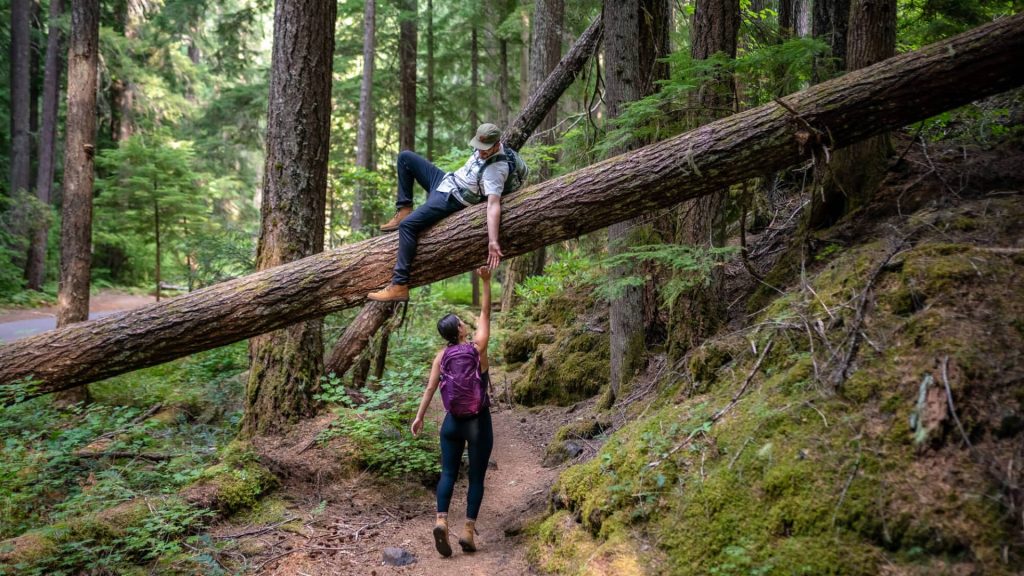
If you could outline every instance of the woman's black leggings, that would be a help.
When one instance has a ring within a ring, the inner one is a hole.
[[[480,508],[484,491],[484,481],[490,454],[493,446],[493,434],[491,416],[488,409],[484,408],[480,414],[468,419],[458,419],[447,413],[440,431],[440,442],[442,461],[442,470],[437,489],[437,512],[446,514],[449,508],[464,449],[468,443],[469,464],[468,475],[467,519],[476,520]]]

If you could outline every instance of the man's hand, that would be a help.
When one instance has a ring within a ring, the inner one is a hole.
[[[486,266],[482,266],[477,269],[476,272],[478,276],[481,280],[488,281],[491,279],[491,269]]]
[[[503,254],[497,241],[490,241],[488,247],[488,256],[487,267],[491,270],[496,269],[500,263],[501,258]]]

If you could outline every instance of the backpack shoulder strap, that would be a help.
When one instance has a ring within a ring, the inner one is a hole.
[[[477,177],[477,186],[479,188],[483,173],[489,166],[499,161],[507,161],[509,157],[502,153],[497,153],[487,158],[478,170]]]

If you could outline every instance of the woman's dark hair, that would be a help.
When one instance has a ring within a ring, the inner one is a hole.
[[[459,334],[459,328],[460,322],[458,317],[454,314],[450,313],[439,320],[437,324],[437,328],[440,335],[451,345],[458,344]]]

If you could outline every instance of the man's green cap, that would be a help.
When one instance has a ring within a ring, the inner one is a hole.
[[[501,136],[501,131],[496,125],[489,123],[484,123],[477,129],[475,137],[468,143],[478,150],[487,150],[494,146],[499,140]]]

